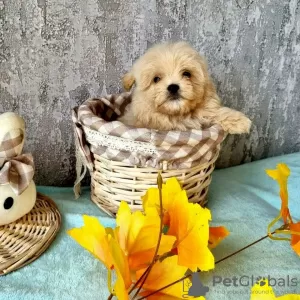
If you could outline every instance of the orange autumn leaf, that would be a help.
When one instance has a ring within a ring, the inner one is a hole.
[[[139,294],[142,296],[146,296],[152,292],[157,290],[185,276],[187,269],[177,264],[178,256],[173,256],[167,258],[160,262],[155,263],[145,282],[143,286],[143,292]],[[182,299],[183,289],[183,282],[179,282],[165,289],[158,293],[156,293],[152,296],[147,297],[147,300],[172,299]],[[142,269],[136,272],[137,279],[141,277],[145,270],[146,269]],[[184,299],[188,299],[190,298],[197,299],[201,298],[197,298],[185,296]]]
[[[208,247],[209,229],[208,223],[211,218],[210,211],[197,204],[189,203],[185,190],[180,192],[176,194],[173,203],[169,209],[170,221],[170,226],[167,234],[176,236],[176,245],[178,256],[178,265],[188,268],[192,271],[197,271],[198,268],[204,271],[214,268],[214,258]]]
[[[290,226],[291,236],[291,246],[294,251],[300,256],[300,222],[296,223],[292,223],[288,226]],[[299,234],[296,234],[297,233]]]
[[[146,215],[139,211],[131,213],[129,205],[123,201],[120,205],[116,219],[117,227],[116,232],[121,247],[128,259],[131,270],[136,270],[143,267],[143,268],[150,264],[153,258],[157,245],[160,228],[160,218],[155,209],[153,208],[154,211],[148,210]],[[164,254],[172,249],[176,238],[172,236],[162,235],[158,255]]]
[[[281,208],[281,215],[285,224],[289,223],[288,222],[288,218],[291,222],[292,221],[289,210],[288,205],[288,193],[287,184],[288,178],[290,174],[290,170],[286,164],[282,163],[278,164],[276,169],[272,170],[266,170],[266,172],[272,179],[277,181],[279,185],[280,189],[280,197],[282,201]]]
[[[209,230],[209,248],[214,248],[223,240],[230,234],[228,230],[224,226],[220,226],[218,227],[210,227]]]

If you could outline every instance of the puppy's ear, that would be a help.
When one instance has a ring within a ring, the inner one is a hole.
[[[125,74],[122,79],[123,86],[126,91],[130,91],[130,90],[134,84],[135,83],[135,79],[132,73],[130,72],[129,72]]]

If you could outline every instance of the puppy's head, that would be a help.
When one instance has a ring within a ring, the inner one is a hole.
[[[126,90],[130,90],[135,83],[135,94],[139,99],[139,104],[143,101],[147,101],[155,110],[161,113],[169,115],[183,115],[192,111],[204,100],[209,79],[206,65],[202,57],[188,44],[184,42],[179,42],[175,43],[169,43],[157,45],[146,52],[134,65],[131,71],[123,77],[123,85]]]

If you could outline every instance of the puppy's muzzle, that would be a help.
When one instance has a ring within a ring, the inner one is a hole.
[[[178,86],[180,85],[174,84],[170,84],[167,88],[167,89],[172,96],[173,96],[177,95],[180,87]]]

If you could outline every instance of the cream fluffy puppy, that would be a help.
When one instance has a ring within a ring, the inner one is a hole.
[[[216,123],[220,124],[226,131],[232,134],[248,133],[251,126],[251,121],[242,113],[226,107],[221,106],[220,100],[218,96],[214,85],[208,73],[206,64],[203,58],[187,42],[177,42],[175,43],[165,43],[157,45],[151,48],[141,57],[135,62],[131,70],[123,78],[123,83],[124,87],[128,92],[135,85],[132,95],[132,101],[123,115],[119,120],[125,124],[137,127],[142,127],[160,130],[179,130],[183,131],[191,129],[200,129]]]

